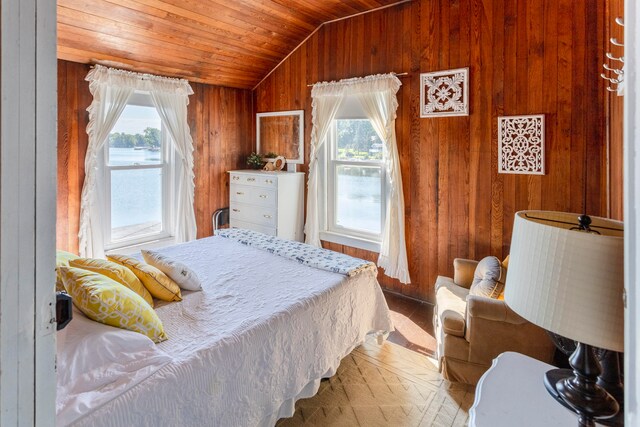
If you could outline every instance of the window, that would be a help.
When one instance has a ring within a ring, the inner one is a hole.
[[[386,208],[386,169],[384,145],[355,99],[347,98],[332,125],[331,131],[325,146],[325,193],[326,207],[325,226],[321,239],[371,250],[379,250],[384,224]]]
[[[173,173],[173,154],[162,126],[160,118],[147,93],[135,93],[119,118],[108,138],[104,151],[103,196],[105,219],[104,223],[105,249],[111,249],[166,238],[171,235],[170,217],[168,213],[172,202],[173,187],[171,177]]]

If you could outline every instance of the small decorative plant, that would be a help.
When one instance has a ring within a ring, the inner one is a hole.
[[[247,164],[250,168],[255,169],[260,169],[263,167],[263,163],[262,156],[254,152],[253,152],[248,156],[247,160]]]
[[[273,152],[266,153],[264,157],[268,159],[274,159],[279,156],[277,154]]]

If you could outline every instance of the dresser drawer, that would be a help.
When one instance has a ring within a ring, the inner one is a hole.
[[[230,198],[231,202],[244,203],[267,206],[275,208],[277,203],[277,190],[269,188],[244,185],[231,183],[230,190]]]
[[[253,174],[238,173],[230,172],[230,180],[231,184],[237,184],[271,188],[277,188],[277,179],[274,175],[257,173]]]
[[[236,219],[232,219],[230,223],[230,228],[240,228],[247,229],[263,233],[264,234],[272,236],[277,236],[277,229],[274,227],[270,227],[258,225]]]
[[[260,206],[238,203],[232,203],[230,210],[230,216],[231,220],[237,220],[270,227],[277,227],[277,216],[276,209],[272,207]]]

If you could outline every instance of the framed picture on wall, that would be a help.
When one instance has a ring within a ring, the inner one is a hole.
[[[544,115],[523,115],[521,116],[507,116],[498,118],[498,159],[499,173],[545,175],[545,138]]]
[[[420,114],[421,118],[432,117],[457,116],[469,116],[469,68],[460,68],[451,70],[423,73],[420,76],[421,87],[420,98]]]

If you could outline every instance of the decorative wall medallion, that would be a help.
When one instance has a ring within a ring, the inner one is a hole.
[[[524,116],[510,116],[498,118],[498,151],[499,173],[544,175],[545,171],[544,164],[545,159],[544,150],[544,115],[526,115]]]
[[[426,73],[421,73],[421,117],[464,116],[469,115],[468,91],[468,80],[469,68],[458,69]]]

